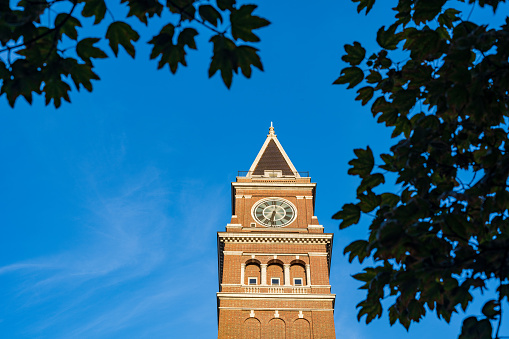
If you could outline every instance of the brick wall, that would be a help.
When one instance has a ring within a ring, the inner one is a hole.
[[[233,186],[234,215],[231,220],[232,227],[227,227],[227,232],[220,232],[219,236],[223,252],[220,256],[222,271],[220,292],[218,294],[218,338],[223,339],[255,338],[316,339],[335,338],[333,315],[335,295],[330,294],[329,277],[329,263],[331,235],[327,238],[320,227],[307,229],[309,225],[320,225],[313,212],[314,186],[307,178],[298,178],[288,181],[287,187],[281,184],[277,187],[258,185],[249,186],[256,179],[238,178],[244,186]],[[257,201],[268,197],[278,197],[290,201],[297,208],[297,219],[284,228],[268,228],[258,224],[251,226],[255,221],[250,212]],[[279,289],[270,289],[271,277],[278,277],[280,281]],[[258,283],[255,287],[248,285],[247,277],[258,277]],[[262,285],[262,268],[266,264],[266,285]],[[294,286],[294,278],[303,278],[303,286]],[[284,234],[283,238],[271,239],[270,234]],[[289,272],[290,286],[285,286],[285,276]],[[254,238],[241,238],[242,234],[252,236]],[[309,269],[310,281],[307,280],[308,273]],[[244,273],[241,281],[243,266]]]

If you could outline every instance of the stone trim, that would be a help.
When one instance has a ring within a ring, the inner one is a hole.
[[[218,232],[218,241],[224,243],[292,243],[315,244],[332,244],[333,234],[284,234],[280,233],[276,234],[264,234],[242,233]],[[322,254],[327,255],[327,252]]]
[[[309,252],[308,255],[311,256],[328,256],[328,253],[324,252]]]
[[[336,297],[336,294],[290,294],[292,293],[284,294],[258,293],[255,294],[245,293],[216,292],[217,298],[224,299],[256,299],[271,300],[276,299],[299,300],[330,300],[334,301]]]
[[[253,187],[276,186],[285,187],[288,189],[294,189],[299,187],[306,188],[312,188],[316,187],[316,183],[300,183],[285,181],[287,182],[280,181],[274,182],[276,181],[272,182],[232,182],[232,186],[235,187],[249,188]]]
[[[243,252],[241,251],[223,251],[223,254],[226,255],[243,255]]]
[[[280,308],[282,307],[274,308],[267,308],[269,307],[261,308],[256,308],[230,307],[219,307],[219,309],[227,310],[231,310],[252,311],[275,311],[276,309],[280,311],[334,311],[334,309],[314,308]]]
[[[277,253],[277,256],[297,256],[295,257],[302,256],[306,256],[307,258],[308,254],[306,253]],[[243,252],[243,255],[249,256],[247,255],[265,256],[272,256],[275,254],[273,253],[259,253]],[[298,259],[297,257],[296,259]]]

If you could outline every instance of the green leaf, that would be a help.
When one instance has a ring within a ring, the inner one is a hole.
[[[385,31],[385,26],[383,26],[378,30],[376,39],[379,46],[385,49],[390,50],[395,50],[399,42],[401,41],[402,37],[401,33],[395,33],[397,27],[396,25],[392,25],[386,30]]]
[[[441,11],[444,4],[445,4],[446,0],[428,0],[424,1],[419,1],[415,3],[414,9],[414,13],[412,17],[413,21],[418,25],[418,24],[433,20]]]
[[[361,100],[361,103],[363,106],[367,104],[372,98],[374,94],[374,88],[370,86],[367,86],[362,88],[357,91],[358,95],[355,99],[356,100]]]
[[[134,30],[126,23],[119,21],[115,21],[109,25],[105,37],[109,40],[109,44],[116,57],[118,54],[118,47],[120,44],[133,59],[135,55],[135,48],[131,41],[137,41],[139,38],[139,34]]]
[[[457,339],[492,339],[492,332],[493,330],[490,321],[487,319],[477,320],[477,318],[472,316],[467,318],[463,322],[461,331],[461,335]]]
[[[222,16],[221,15],[215,8],[210,5],[201,5],[198,10],[200,16],[203,20],[208,22],[212,24],[213,26],[217,27],[218,23],[219,22],[223,22]]]
[[[261,40],[251,31],[267,26],[271,23],[267,20],[257,16],[252,15],[252,12],[258,7],[255,5],[242,5],[239,10],[233,9],[230,16],[232,35],[235,40],[239,39],[243,40],[247,42],[257,42]]]
[[[77,43],[76,52],[81,59],[89,64],[91,62],[90,58],[108,58],[105,52],[98,48],[93,46],[93,45],[101,40],[98,38],[86,38]]]
[[[400,197],[398,195],[391,193],[384,193],[382,194],[381,195],[381,205],[387,205],[391,207],[395,207],[398,203],[400,201]]]
[[[224,11],[226,10],[230,10],[234,9],[234,6],[236,2],[235,0],[217,0],[217,2],[218,8]]]
[[[375,2],[375,0],[351,0],[354,2],[359,2],[359,4],[357,7],[357,12],[360,13],[365,7],[366,9],[366,13],[367,15],[372,8]]]
[[[491,300],[487,302],[486,302],[482,309],[482,313],[489,319],[495,319],[498,314],[499,316],[500,312],[500,304],[495,300]]]
[[[347,67],[342,70],[341,73],[340,77],[333,82],[333,84],[349,84],[347,88],[348,89],[352,88],[359,84],[364,78],[364,74],[362,70],[358,67]]]
[[[367,194],[362,194],[357,197],[360,199],[360,203],[358,205],[363,213],[368,213],[380,206],[381,200],[381,196],[377,195],[374,193],[368,190]]]
[[[79,91],[82,85],[87,91],[92,92],[92,85],[91,80],[100,80],[97,74],[92,71],[92,66],[90,63],[84,64],[79,64],[76,59],[71,58],[67,58],[63,60],[62,59],[61,63],[66,72],[69,73],[75,85],[77,90]]]
[[[335,219],[342,220],[339,227],[341,229],[343,229],[354,224],[358,223],[360,218],[360,214],[361,210],[360,209],[357,205],[351,204],[344,204],[343,209],[332,216],[332,219]]]
[[[509,300],[509,285],[507,284],[502,284],[497,288],[497,292],[500,293],[501,297],[501,300],[505,298],[508,298]]]
[[[148,23],[148,18],[154,17],[155,15],[160,16],[163,9],[163,5],[157,0],[121,0],[121,3],[127,3],[129,7],[129,11],[126,17],[136,16],[139,20],[147,25]]]
[[[368,176],[371,172],[374,166],[374,157],[372,151],[368,145],[365,150],[363,149],[355,149],[354,152],[357,157],[356,159],[351,160],[348,164],[352,166],[348,171],[348,175],[358,175],[362,178]]]
[[[251,65],[263,71],[263,66],[260,59],[259,55],[257,53],[257,49],[250,46],[241,45],[243,46],[238,46],[235,50],[236,59],[239,66],[242,72],[245,77],[250,78],[251,74]]]
[[[378,82],[382,81],[382,77],[380,73],[376,71],[372,70],[370,70],[370,74],[367,76],[366,77],[367,82],[371,84],[380,83]]]
[[[158,64],[158,69],[160,69],[167,65],[172,73],[175,74],[179,64],[187,66],[185,55],[186,57],[185,45],[192,49],[196,49],[196,46],[194,38],[198,33],[194,28],[185,28],[180,34],[177,40],[177,44],[173,44],[173,36],[176,28],[170,23],[163,27],[158,35],[154,36],[148,43],[154,45],[149,58],[153,59],[159,56],[161,57]]]
[[[359,42],[355,41],[352,45],[345,44],[344,48],[347,54],[342,57],[342,60],[346,62],[350,63],[351,66],[356,66],[362,62],[365,57],[366,50],[363,48]]]
[[[82,27],[80,21],[73,17],[68,14],[61,13],[56,16],[55,21],[55,27],[60,27],[59,31],[61,36],[65,34],[72,40],[77,40],[78,34],[76,27]]]
[[[361,183],[357,189],[357,194],[360,194],[379,185],[383,183],[385,183],[385,179],[382,173],[376,173],[371,175],[364,178]]]
[[[214,36],[210,40],[214,46],[213,51],[213,55],[211,63],[209,69],[209,78],[212,77],[219,69],[224,83],[229,89],[232,82],[233,75],[233,71],[237,69],[237,57],[235,51],[236,46],[234,42],[227,38],[219,34]]]
[[[63,99],[68,102],[70,102],[69,94],[68,93],[71,89],[69,85],[65,82],[61,80],[59,76],[55,76],[47,80],[44,84],[43,91],[45,94],[45,102],[47,106],[53,99],[53,103],[56,109],[61,106],[61,100]]]
[[[358,257],[360,263],[362,263],[364,260],[369,254],[367,250],[368,244],[368,242],[364,240],[358,240],[351,243],[347,246],[345,248],[343,253],[345,254],[350,253],[349,258],[349,262],[351,263],[355,257]]]
[[[41,93],[40,89],[42,80],[41,72],[37,71],[36,67],[24,59],[18,59],[12,63],[10,72],[6,69],[2,70],[3,76],[3,83],[1,87],[0,95],[6,94],[7,99],[10,106],[14,107],[16,100],[21,94],[30,105],[32,101],[32,93]]]
[[[95,16],[94,24],[99,24],[104,18],[107,10],[106,5],[104,0],[87,0],[81,2],[85,2],[85,6],[83,7],[82,14],[84,17],[88,17]]]
[[[196,35],[197,37],[198,33],[194,28],[186,28],[179,34],[178,41],[178,45],[186,46],[186,44],[189,48],[197,50],[197,47],[195,41],[195,37]]]
[[[167,6],[172,13],[176,13],[181,15],[181,21],[191,21],[195,20],[195,14],[196,10],[194,5],[197,0],[172,0],[167,2]]]
[[[438,22],[449,29],[451,29],[454,27],[453,24],[456,20],[457,21],[461,19],[457,17],[457,13],[458,14],[462,13],[456,9],[450,8],[444,11],[445,12],[438,16]]]
[[[10,77],[10,73],[5,64],[1,59],[0,61],[0,79],[4,79],[8,77]]]

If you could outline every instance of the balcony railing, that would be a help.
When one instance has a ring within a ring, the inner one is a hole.
[[[289,177],[286,175],[279,176],[278,174],[282,171],[265,171],[265,174],[267,174],[260,177],[273,177],[271,178],[278,177]],[[245,177],[254,172],[252,171],[238,171],[238,176],[241,177]],[[297,172],[300,176],[301,177],[309,177],[309,171],[299,171]]]
[[[250,286],[249,287],[245,287],[245,292],[248,293],[260,293],[260,287],[256,287]]]
[[[282,287],[269,287],[268,289],[268,293],[284,293],[284,288]]]
[[[309,293],[309,288],[305,287],[293,287],[292,289],[292,293],[299,294],[304,294]]]
[[[281,294],[285,293],[300,294],[306,294],[310,293],[310,287],[302,286],[296,287],[298,286],[280,286],[276,287],[272,286],[266,286],[262,287],[258,286],[244,286],[244,293],[262,293]]]

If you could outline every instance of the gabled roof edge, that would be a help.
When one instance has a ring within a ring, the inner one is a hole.
[[[269,133],[263,145],[253,163],[251,166],[247,175],[249,178],[255,170],[267,147],[270,141],[273,140],[278,148],[281,154],[288,165],[290,169],[297,178],[301,177],[298,172],[288,156],[285,151],[278,139],[276,134],[274,133],[274,129],[271,122],[271,126],[269,130]]]

